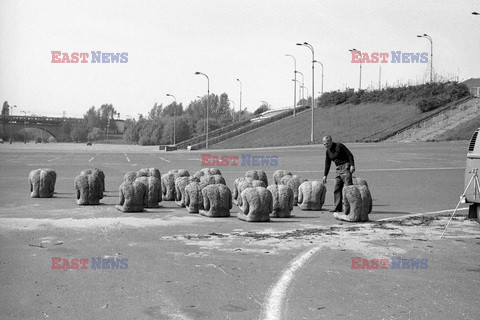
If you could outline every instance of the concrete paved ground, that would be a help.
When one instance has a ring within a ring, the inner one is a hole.
[[[442,239],[441,234],[463,190],[467,142],[442,143],[382,144],[347,144],[355,155],[357,171],[355,175],[368,181],[374,201],[372,221],[410,214],[440,212],[448,217],[418,218],[399,223],[374,222],[360,225],[340,223],[331,216],[333,180],[328,181],[325,211],[305,212],[296,208],[291,219],[273,219],[268,223],[245,223],[236,218],[237,207],[232,209],[230,218],[212,219],[188,213],[171,202],[161,202],[163,207],[142,213],[122,214],[113,208],[119,198],[117,190],[126,172],[156,166],[162,173],[175,168],[185,168],[192,174],[201,168],[201,152],[162,152],[153,147],[95,145],[1,145],[0,162],[0,268],[1,300],[0,319],[81,319],[94,318],[117,319],[317,319],[321,318],[418,319],[477,319],[480,312],[477,301],[480,265],[478,261],[480,234],[478,223],[465,220],[464,204]],[[276,169],[287,169],[310,180],[321,180],[323,174],[324,146],[231,151],[209,150],[211,155],[278,155],[279,167],[263,167],[270,180]],[[75,204],[73,179],[82,169],[98,167],[105,171],[107,192],[100,206],[79,207]],[[27,178],[29,170],[48,166],[57,172],[56,197],[49,199],[30,199]],[[89,259],[88,269],[52,269],[52,259],[56,257],[63,259]],[[92,257],[106,259],[128,259],[128,269],[92,269]],[[388,269],[352,269],[352,258],[367,259],[389,259]],[[427,259],[427,268],[411,269],[395,269],[392,257],[407,259]],[[220,167],[229,186],[250,167]]]

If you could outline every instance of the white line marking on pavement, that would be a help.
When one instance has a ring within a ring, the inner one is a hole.
[[[282,309],[285,304],[284,300],[286,295],[287,290],[294,277],[295,272],[303,266],[321,247],[314,247],[301,255],[291,262],[289,267],[284,271],[280,279],[276,284],[270,291],[267,300],[266,306],[264,312],[264,320],[277,320],[281,319]]]
[[[124,154],[128,162],[131,162],[129,158],[125,152]]]
[[[386,171],[413,171],[434,170],[457,170],[462,169],[463,171],[466,167],[430,167],[428,168],[392,168],[372,169],[356,169],[356,172],[367,172]],[[323,171],[297,171],[295,172],[304,173],[323,173]]]
[[[97,156],[101,153],[97,153],[96,155],[91,158],[88,162],[90,163],[95,157],[96,156]]]
[[[159,158],[162,160],[167,162],[171,162],[168,160],[163,158]]]
[[[60,158],[62,157],[60,156],[58,157],[53,159],[47,160],[47,162],[51,162]]]
[[[453,209],[448,209],[450,210],[434,211],[435,212],[417,213],[400,216],[395,217],[387,218],[376,220],[374,221],[386,221],[400,219],[411,217],[427,215],[435,214],[439,214],[452,212],[455,210]],[[460,208],[456,210],[459,211],[469,210],[467,209],[469,208]]]

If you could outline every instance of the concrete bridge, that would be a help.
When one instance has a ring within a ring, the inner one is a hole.
[[[84,122],[83,118],[50,117],[32,116],[1,116],[0,121],[0,133],[2,137],[8,137],[9,140],[12,136],[25,135],[27,131],[33,131],[30,129],[35,129],[36,133],[36,136],[45,139],[51,136],[56,138],[60,135],[61,126],[65,121],[75,123]]]

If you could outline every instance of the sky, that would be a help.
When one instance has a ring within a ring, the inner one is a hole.
[[[480,77],[480,16],[472,15],[472,11],[480,12],[480,1],[435,0],[413,1],[279,0],[228,0],[76,1],[65,0],[35,1],[20,1],[0,0],[0,100],[16,106],[13,115],[25,111],[38,115],[80,117],[92,106],[99,107],[106,102],[112,104],[123,118],[147,114],[156,103],[167,105],[175,99],[186,107],[190,102],[207,93],[207,77],[193,74],[198,71],[208,75],[211,94],[227,93],[236,111],[240,106],[240,90],[242,94],[242,107],[253,113],[265,100],[273,110],[293,106],[294,59],[286,54],[294,55],[297,69],[304,75],[305,96],[312,93],[312,51],[295,43],[306,42],[312,45],[316,59],[324,65],[323,92],[359,87],[360,64],[352,62],[352,54],[349,50],[354,48],[370,55],[375,52],[427,53],[430,59],[430,42],[425,38],[417,38],[418,34],[428,34],[433,40],[433,69],[440,79],[461,80]],[[429,80],[430,61],[426,63],[391,63],[391,56],[386,63],[362,63],[362,89],[421,83]],[[52,63],[52,50],[64,53],[89,52],[88,63]],[[128,63],[91,63],[91,51],[128,54]],[[322,67],[315,62],[314,77],[315,96],[319,96],[322,86]],[[303,77],[298,73],[297,78],[301,83]]]

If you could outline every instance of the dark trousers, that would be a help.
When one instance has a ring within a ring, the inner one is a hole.
[[[342,190],[344,186],[352,185],[352,175],[350,172],[350,166],[349,162],[344,164],[337,167],[334,186],[334,210],[342,213]]]

